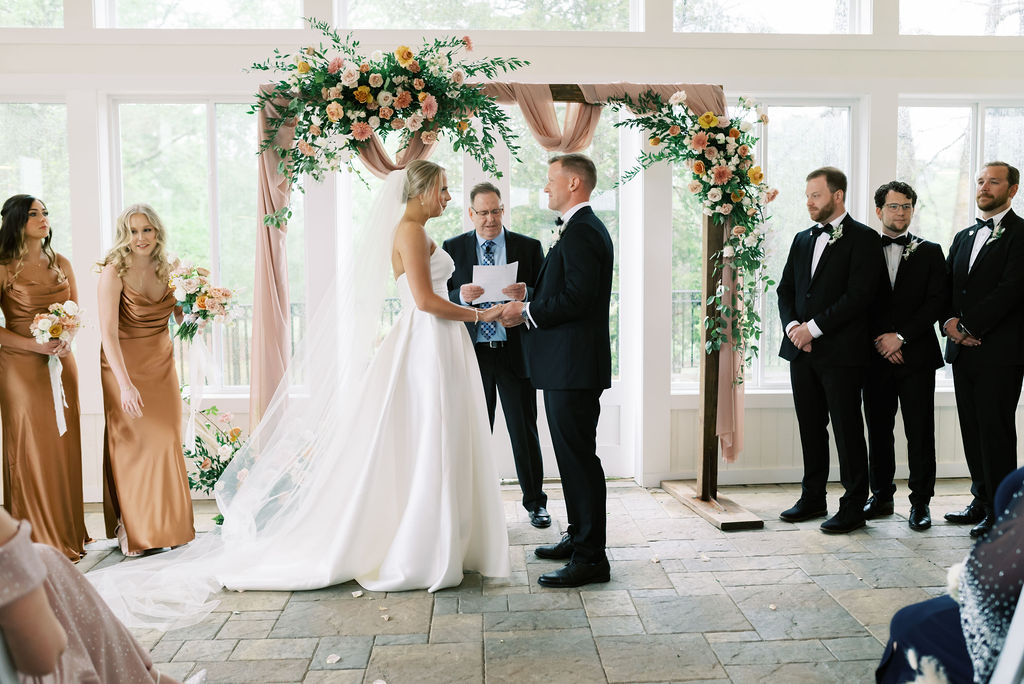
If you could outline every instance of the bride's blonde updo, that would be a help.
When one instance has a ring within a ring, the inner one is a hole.
[[[424,160],[414,160],[407,165],[406,170],[407,174],[403,191],[403,201],[408,202],[410,199],[431,191],[437,188],[439,180],[445,169],[436,163]]]

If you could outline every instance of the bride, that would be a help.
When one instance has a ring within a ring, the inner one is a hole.
[[[130,626],[166,629],[196,622],[216,606],[209,596],[221,589],[308,590],[354,579],[370,591],[438,590],[461,583],[464,569],[499,578],[510,575],[508,541],[477,360],[462,321],[496,321],[501,306],[483,310],[455,305],[447,299],[446,281],[454,269],[452,259],[425,234],[426,221],[441,214],[450,198],[444,168],[428,161],[414,161],[403,171],[390,173],[368,223],[346,245],[338,283],[309,320],[309,331],[258,427],[214,488],[225,525],[182,549],[109,567],[87,574],[118,616]],[[403,312],[382,342],[379,334],[388,261],[397,277]]]

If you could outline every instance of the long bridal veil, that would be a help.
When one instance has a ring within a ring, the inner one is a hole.
[[[326,499],[360,499],[359,466],[369,456],[349,441],[357,426],[366,370],[382,335],[381,321],[395,232],[404,208],[403,195],[406,173],[398,170],[388,176],[366,224],[354,227],[338,241],[342,260],[335,285],[328,289],[308,320],[306,336],[295,348],[291,365],[260,422],[214,488],[224,525],[185,547],[167,553],[121,563],[86,575],[118,616],[131,627],[168,629],[196,623],[217,606],[209,597],[223,588],[311,589],[339,581],[326,557],[344,550],[317,547],[333,537],[340,526],[350,525],[354,534],[373,534],[354,520],[321,519],[316,505]],[[358,558],[348,565],[360,569]]]

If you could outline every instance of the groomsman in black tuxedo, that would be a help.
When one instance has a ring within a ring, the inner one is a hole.
[[[533,299],[525,303],[513,302],[505,306],[502,317],[503,324],[525,323],[528,329],[525,338],[529,373],[535,386],[544,390],[544,403],[563,488],[569,523],[566,536],[557,544],[535,548],[537,557],[570,561],[565,567],[539,576],[539,585],[554,587],[572,587],[610,580],[610,569],[606,554],[606,496],[604,472],[596,452],[596,435],[602,391],[611,385],[609,309],[613,270],[613,246],[608,231],[588,203],[596,184],[596,165],[585,155],[566,154],[549,160],[547,191],[550,208],[560,213],[557,231],[558,239],[550,249],[540,270]]]
[[[518,480],[523,495],[522,502],[534,527],[550,527],[551,519],[546,509],[547,497],[542,488],[543,466],[537,426],[537,393],[526,372],[520,328],[506,328],[499,323],[466,323],[479,364],[492,431],[498,394],[511,441]],[[448,283],[450,301],[468,306],[483,295],[483,289],[472,282],[474,265],[501,265],[518,262],[518,282],[504,289],[503,293],[511,300],[524,301],[533,296],[534,286],[543,258],[541,244],[538,240],[508,230],[501,224],[504,211],[498,187],[483,181],[470,190],[469,214],[475,229],[444,241],[443,248],[454,260],[455,270]]]
[[[823,167],[808,174],[806,187],[807,207],[814,226],[795,235],[777,291],[781,320],[787,335],[782,344],[779,355],[790,362],[792,391],[798,420],[804,467],[801,496],[794,506],[779,514],[784,521],[795,522],[827,516],[826,490],[829,468],[828,424],[831,419],[838,450],[841,481],[845,489],[838,512],[820,525],[828,533],[847,533],[865,525],[864,506],[868,497],[867,453],[861,409],[861,393],[864,373],[870,361],[870,330],[868,309],[873,300],[880,270],[884,267],[878,233],[849,217],[844,205],[847,185],[845,173],[833,167]]]
[[[876,298],[870,307],[875,354],[867,372],[864,389],[864,407],[868,433],[871,496],[864,509],[866,519],[890,515],[894,512],[895,474],[894,431],[897,404],[902,412],[908,447],[910,516],[908,520],[910,528],[919,531],[931,526],[929,503],[933,495],[936,469],[934,407],[935,371],[944,364],[934,324],[943,313],[948,295],[944,255],[939,244],[921,239],[908,231],[918,196],[912,187],[900,181],[892,181],[876,189],[874,197],[876,213],[882,224],[882,253],[886,262],[880,272]]]
[[[975,524],[970,533],[973,538],[987,534],[994,522],[993,498],[997,487],[1003,478],[1016,468],[1017,450],[1015,415],[1024,376],[1024,222],[1010,207],[1018,188],[1020,171],[1004,162],[988,162],[977,177],[976,201],[979,212],[977,223],[962,230],[954,237],[946,264],[951,292],[950,307],[942,330],[947,335],[946,360],[952,364],[958,415],[967,463],[971,474],[973,501],[964,510],[944,516],[954,524]]]

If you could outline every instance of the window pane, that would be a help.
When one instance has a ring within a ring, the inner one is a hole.
[[[15,194],[30,194],[42,200],[49,210],[54,250],[70,258],[72,245],[71,234],[68,157],[67,146],[67,116],[65,104],[0,103],[0,130],[19,133],[0,136],[0,203]]]
[[[0,10],[0,27],[63,28],[63,0],[4,0]]]
[[[626,31],[630,29],[628,0],[495,0],[489,3],[478,0],[436,0],[430,3],[411,0],[394,0],[382,3],[357,0],[347,0],[347,26],[354,28],[465,30],[481,29],[522,30],[581,30]]]
[[[900,0],[899,14],[900,34],[975,35],[981,36],[1002,35],[1024,36],[1024,6],[1017,0]]]
[[[543,191],[547,176],[547,160],[553,154],[542,149],[534,139],[517,107],[508,110],[516,134],[521,144],[520,164],[513,160],[511,166],[511,198],[506,204],[511,210],[508,228],[541,240],[546,253],[553,240],[552,228],[556,213],[548,209],[547,196]],[[582,152],[594,160],[598,171],[597,189],[591,200],[594,211],[606,225],[615,248],[615,258],[610,311],[612,358],[612,372],[614,379],[619,377],[618,351],[619,347],[618,323],[619,291],[619,202],[618,189],[612,189],[620,176],[619,157],[619,131],[614,126],[615,119],[611,116],[603,116],[598,124],[591,146]],[[564,120],[564,105],[556,105],[559,120]]]
[[[302,28],[302,0],[247,0],[243,2],[210,2],[206,0],[96,0],[96,2],[106,2],[111,9],[110,15],[116,27],[173,29],[220,28],[236,29],[253,28]]]
[[[210,263],[210,233],[208,160],[206,104],[121,104],[119,108],[123,198],[124,205],[140,202],[150,204],[160,216],[167,230],[170,253],[204,267]],[[116,207],[115,216],[123,207]]]
[[[672,252],[672,385],[693,384],[699,380],[699,366],[701,354],[701,326],[703,311],[701,306],[702,284],[702,233],[703,217],[699,200],[687,188],[693,173],[683,165],[675,165],[673,169],[673,184],[672,205],[673,215]]]
[[[912,230],[923,237],[938,243],[946,253],[953,237],[974,216],[973,171],[970,167],[970,145],[972,122],[972,107],[926,107],[900,107],[898,111],[897,177],[913,186],[918,195]]]
[[[835,166],[850,175],[851,145],[850,109],[846,107],[812,106],[768,106],[770,125],[764,127],[758,157],[762,162],[769,184],[780,189],[779,197],[767,207],[771,220],[766,242],[767,259],[766,266],[769,277],[777,282],[781,276],[794,235],[812,224],[807,212],[805,197],[806,176],[810,171],[825,165]],[[763,298],[763,331],[759,359],[762,384],[788,384],[789,364],[778,356],[783,330],[779,317],[776,292],[772,286]],[[868,217],[854,217],[864,221]]]
[[[752,33],[833,34],[851,33],[851,4],[859,0],[817,0],[811,3],[804,0],[775,0],[771,3],[760,0],[674,0],[674,27],[677,32]]]
[[[992,161],[1004,161],[1019,169],[1024,165],[1024,107],[999,107],[997,108],[986,108],[985,114],[984,149],[982,163]],[[1024,216],[1024,193],[1018,192],[1011,203],[1016,214]]]

